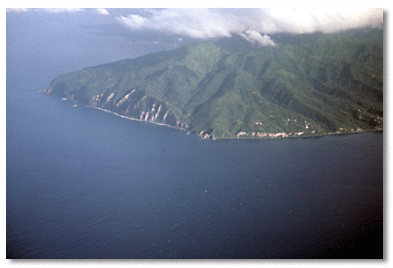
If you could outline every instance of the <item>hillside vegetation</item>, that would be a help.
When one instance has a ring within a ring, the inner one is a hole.
[[[378,29],[363,29],[332,34],[319,33],[298,35],[282,34],[271,35],[276,46],[258,47],[251,47],[248,42],[237,36],[220,40],[216,42],[199,42],[174,50],[155,53],[134,59],[129,59],[84,69],[80,71],[62,75],[52,81],[48,92],[77,102],[111,111],[121,115],[141,120],[165,124],[194,132],[206,138],[233,138],[305,136],[379,129],[383,128],[383,31]]]

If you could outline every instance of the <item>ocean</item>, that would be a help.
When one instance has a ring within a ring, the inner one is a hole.
[[[33,92],[7,100],[7,254],[12,258],[277,258],[326,258],[338,256],[347,257],[382,257],[383,183],[383,134],[379,132],[311,138],[264,140],[203,140],[187,132],[143,122],[132,121],[84,106],[73,107],[73,103],[63,102],[58,99]],[[377,238],[377,243],[360,248],[355,241],[371,234]],[[29,86],[19,81],[11,87],[20,88]],[[367,249],[371,255],[364,254]]]
[[[145,122],[132,121],[112,114],[58,99],[54,97],[37,93],[39,89],[48,87],[50,81],[62,72],[76,70],[86,62],[87,54],[71,64],[70,57],[79,55],[76,49],[51,58],[28,54],[27,46],[18,49],[26,53],[12,53],[18,37],[8,29],[16,22],[7,13],[6,170],[6,219],[7,258],[38,259],[232,259],[383,258],[383,132],[376,132],[308,138],[295,138],[264,140],[204,140],[187,132]],[[58,48],[47,46],[52,53]]]

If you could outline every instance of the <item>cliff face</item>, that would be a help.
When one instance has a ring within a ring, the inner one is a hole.
[[[143,121],[164,124],[186,130],[190,127],[183,122],[180,121],[168,108],[165,102],[149,96],[142,90],[132,89],[132,90],[119,98],[116,98],[116,93],[112,92],[106,92],[99,95],[95,95],[90,98],[81,100],[73,94],[68,97],[70,100],[85,101],[87,105],[100,108],[114,112],[125,116]]]
[[[267,138],[354,132],[375,129],[383,129],[383,77],[382,30],[368,30],[334,34],[286,35],[274,35],[277,45],[273,47],[254,48],[236,44],[231,48],[231,42],[242,42],[238,40],[222,40],[216,43],[202,42],[171,51],[155,53],[135,59],[121,61],[87,68],[77,72],[62,75],[52,81],[49,89],[44,92],[91,106],[111,111],[121,115],[140,120],[163,124],[191,131],[205,138]],[[364,31],[372,31],[372,36],[381,38],[368,39]],[[232,50],[233,47],[242,47],[241,51]]]

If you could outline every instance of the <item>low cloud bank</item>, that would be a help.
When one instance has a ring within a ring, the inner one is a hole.
[[[227,8],[223,9],[209,8],[204,9],[198,8],[142,9],[114,9],[109,10],[102,8],[93,9],[73,8],[51,8],[45,9],[7,8],[7,12],[21,13],[30,11],[52,13],[61,13],[68,12],[72,13],[90,11],[86,13],[106,16],[110,20],[115,20],[133,31],[151,30],[173,35],[202,39],[218,37],[229,37],[233,34],[240,35],[254,45],[258,46],[275,45],[268,34],[280,32],[291,33],[312,33],[317,31],[329,33],[368,26],[373,27],[381,27],[383,23],[383,9],[377,8],[262,8],[258,9],[242,8]],[[131,13],[133,14],[116,16],[116,14],[125,14]]]
[[[280,32],[293,33],[310,33],[318,31],[329,33],[350,29],[368,26],[375,27],[381,26],[383,22],[383,9],[369,8],[312,8],[308,9],[302,8],[267,8],[265,9],[147,9],[143,15],[139,14],[133,14],[118,17],[116,19],[132,30],[153,30],[196,38],[228,37],[234,34],[238,34],[253,44],[262,46],[267,45],[274,45],[268,34]]]

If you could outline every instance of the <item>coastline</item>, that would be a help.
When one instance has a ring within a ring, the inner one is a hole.
[[[219,138],[215,137],[211,138],[205,138],[201,135],[197,135],[195,131],[177,127],[163,123],[156,122],[152,121],[147,121],[143,120],[122,115],[112,111],[98,107],[87,105],[83,105],[86,107],[99,110],[110,113],[125,119],[141,122],[145,122],[150,123],[175,129],[189,132],[194,134],[204,140],[231,140],[236,139],[241,140],[268,140],[275,139],[298,138],[314,138],[327,136],[334,135],[347,135],[360,133],[367,132],[374,132],[383,131],[383,129],[374,129],[366,130],[362,129],[354,131],[344,132],[339,131],[335,132],[330,132],[322,134],[312,135],[302,135],[284,136],[286,137],[281,136],[271,137],[272,136],[260,137],[256,137],[254,136],[250,137],[246,136],[238,137],[239,136],[231,137],[223,137]]]
[[[187,134],[192,133],[197,136],[204,140],[231,140],[235,139],[252,140],[268,140],[275,139],[298,138],[314,138],[327,136],[334,135],[347,135],[360,133],[367,132],[374,132],[383,131],[383,128],[373,129],[364,129],[358,128],[353,131],[344,131],[340,130],[335,132],[331,132],[315,134],[312,133],[310,134],[302,132],[288,134],[284,132],[278,133],[264,133],[263,132],[264,136],[253,135],[249,136],[248,134],[244,135],[238,135],[231,137],[216,137],[213,135],[206,135],[203,130],[199,134],[193,130],[183,128],[167,124],[130,117],[113,112],[113,111],[98,107],[84,104],[71,100],[67,98],[61,98],[61,101],[70,101],[74,102],[73,108],[79,104],[89,108],[100,110],[118,116],[122,118],[141,122],[145,122],[167,127],[179,130],[186,131]],[[38,90],[38,93],[49,95],[51,95],[51,90]]]
[[[139,119],[126,116],[122,115],[112,111],[98,107],[87,105],[83,105],[86,107],[103,111],[109,113],[113,114],[122,118],[131,120],[135,121],[144,122],[155,124],[157,125],[169,127],[175,129],[186,131],[191,131],[186,129],[177,127],[163,123],[156,122],[152,121],[148,121]]]
[[[367,132],[383,132],[383,129],[372,129],[368,130],[364,130],[347,132],[331,132],[323,134],[311,135],[292,136],[282,137],[281,136],[277,137],[233,137],[215,138],[215,140],[228,140],[237,139],[242,140],[240,139],[249,140],[262,140],[283,139],[290,139],[311,138],[318,138],[327,136],[340,135],[349,135],[362,133]]]

